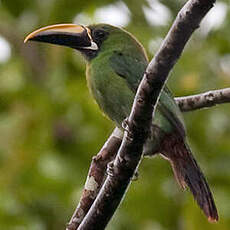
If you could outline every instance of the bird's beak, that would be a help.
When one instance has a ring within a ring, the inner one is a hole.
[[[98,46],[97,45],[93,40],[91,36],[91,32],[90,29],[84,26],[72,24],[56,24],[58,25],[53,25],[41,28],[31,33],[25,38],[24,43],[28,41],[36,41],[43,42],[60,45],[66,46],[77,49],[83,49],[98,50]]]

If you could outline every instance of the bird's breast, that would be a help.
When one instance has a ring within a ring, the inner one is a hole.
[[[102,111],[112,120],[116,123],[116,125],[120,127],[123,120],[129,115],[134,97],[133,92],[129,88],[125,80],[119,76],[114,72],[106,61],[102,62],[98,62],[89,64],[87,68],[87,81],[89,89],[92,95]]]

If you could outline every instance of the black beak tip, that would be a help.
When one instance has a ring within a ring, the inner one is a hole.
[[[25,42],[29,41],[33,41],[49,43],[59,45],[66,46],[70,47],[75,48],[87,47],[91,45],[91,42],[89,37],[88,37],[86,32],[81,33],[79,34],[73,33],[55,32],[56,33],[49,31],[45,31],[43,32],[39,32],[41,33],[34,35],[36,36],[29,37],[25,39]]]

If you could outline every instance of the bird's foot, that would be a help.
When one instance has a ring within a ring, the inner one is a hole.
[[[110,161],[107,165],[107,169],[106,172],[108,176],[113,177],[114,177],[114,164],[112,160],[111,163]]]
[[[128,117],[124,119],[122,123],[122,127],[125,131],[129,132],[128,127],[129,127],[128,118]]]
[[[130,130],[129,126],[130,128],[129,119],[127,116],[127,118],[123,120],[122,124],[122,128],[123,128],[125,132],[127,132],[126,138],[128,138],[131,142],[133,139],[132,131],[131,133]]]

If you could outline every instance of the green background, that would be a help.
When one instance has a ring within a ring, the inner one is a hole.
[[[122,1],[102,0],[86,1],[82,0],[0,0],[0,36],[10,44],[11,56],[6,60],[0,62],[0,230],[51,230],[64,229],[78,202],[92,156],[97,153],[113,129],[113,124],[103,116],[89,94],[85,78],[85,63],[78,53],[70,49],[35,43],[23,44],[24,37],[30,32],[42,26],[59,23],[73,22],[74,18],[96,22],[100,21],[95,16],[98,9],[106,11],[109,5],[117,8],[117,19],[121,10],[129,20],[124,27],[136,36],[147,49],[150,59],[159,46],[161,39],[165,36],[177,13],[185,1],[162,0],[160,6],[165,6],[170,17],[166,21],[160,20],[154,25],[146,19],[143,8],[151,10],[151,1],[129,0]],[[140,229],[145,230],[192,230],[197,229],[224,230],[230,227],[230,103],[209,109],[187,113],[185,115],[189,141],[213,191],[221,220],[216,224],[210,224],[198,208],[189,192],[182,192],[175,182],[170,165],[159,157],[144,160],[141,165],[139,180],[133,182],[122,204],[107,229],[112,230]],[[218,1],[217,7],[225,10],[213,20],[224,18],[218,25],[210,26],[211,21],[202,24],[200,29],[193,36],[178,63],[171,74],[169,85],[175,95],[180,96],[198,93],[213,89],[229,87],[230,83],[230,18],[229,1]],[[158,1],[152,1],[157,7]]]

